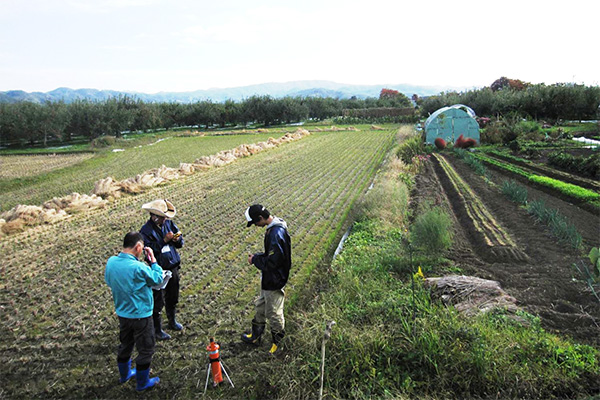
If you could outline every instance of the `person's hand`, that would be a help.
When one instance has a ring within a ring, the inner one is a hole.
[[[248,263],[251,264],[252,264],[253,256],[251,253],[248,257]]]
[[[165,243],[167,243],[172,240],[174,235],[173,232],[169,231],[166,235],[165,233],[164,239]]]
[[[144,247],[144,252],[148,261],[151,263],[156,263],[156,259],[154,255],[153,250],[149,247]]]

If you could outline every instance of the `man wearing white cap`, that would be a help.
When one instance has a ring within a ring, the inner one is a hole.
[[[165,270],[170,270],[172,275],[165,288],[161,290],[153,290],[154,300],[153,318],[156,338],[160,340],[166,340],[172,337],[162,330],[161,319],[161,312],[164,305],[171,330],[181,331],[184,327],[176,321],[176,307],[179,297],[179,279],[180,257],[176,249],[181,248],[185,242],[178,228],[171,220],[176,214],[176,210],[173,204],[165,199],[159,199],[143,205],[142,208],[150,213],[150,217],[140,231],[144,239],[145,246],[150,247],[156,256],[159,265]]]
[[[253,224],[259,227],[266,227],[264,242],[264,252],[248,255],[248,262],[261,271],[261,289],[259,298],[255,303],[255,316],[252,322],[252,331],[241,335],[242,341],[252,344],[259,344],[268,319],[272,336],[272,345],[269,354],[274,354],[285,334],[284,307],[284,287],[288,281],[291,264],[291,242],[286,222],[282,219],[272,215],[266,208],[258,203],[249,207],[245,213],[248,228]]]

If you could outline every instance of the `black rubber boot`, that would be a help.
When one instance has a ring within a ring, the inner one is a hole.
[[[285,331],[283,331],[277,332],[273,331],[271,332],[272,336],[272,339],[274,344],[279,345],[279,344],[284,337],[285,335]]]
[[[241,339],[246,343],[253,344],[257,345],[260,344],[260,340],[265,328],[265,323],[260,324],[254,320],[252,320],[252,330],[251,334],[245,333],[241,335]]]
[[[271,355],[275,355],[279,353],[277,350],[280,348],[280,343],[282,339],[283,339],[285,335],[285,331],[282,331],[278,332],[272,331],[272,339],[273,341],[272,346],[269,352]]]
[[[180,331],[184,328],[181,324],[176,321],[175,316],[176,312],[175,309],[167,309],[166,312],[169,323],[168,324],[169,329],[171,329],[176,331]]]
[[[157,340],[167,340],[171,339],[171,336],[162,330],[161,319],[161,313],[157,313],[153,314],[153,319],[155,331],[155,336]]]

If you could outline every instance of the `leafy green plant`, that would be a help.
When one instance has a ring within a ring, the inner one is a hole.
[[[572,184],[544,176],[534,174],[512,164],[505,162],[480,154],[475,156],[487,163],[511,172],[525,177],[530,181],[553,189],[560,193],[562,193],[575,199],[592,204],[594,204],[600,200],[600,194],[594,191]]]
[[[502,193],[506,195],[510,199],[519,204],[527,204],[528,193],[526,187],[518,184],[513,180],[504,180],[501,186]]]
[[[454,148],[453,151],[456,157],[460,159],[463,159],[469,155],[468,151],[464,149],[458,148]]]
[[[538,200],[527,203],[527,211],[534,216],[541,222],[549,226],[553,235],[557,237],[560,241],[568,244],[572,247],[576,249],[580,247],[582,243],[582,238],[574,226],[568,222],[568,220],[557,211],[559,210],[547,208],[543,200]]]
[[[588,189],[583,188],[579,186],[560,181],[552,178],[536,175],[531,175],[529,178],[530,181],[538,183],[556,189],[561,192],[582,201],[592,201],[600,199],[600,194]]]
[[[397,155],[403,162],[407,163],[411,163],[415,156],[421,155],[426,153],[424,144],[422,138],[418,135],[414,135],[404,140],[400,145],[397,151]]]
[[[465,163],[472,169],[474,170],[476,174],[486,177],[488,172],[485,166],[476,158],[469,155],[469,156],[464,158]]]
[[[593,267],[594,273],[597,277],[600,277],[600,252],[599,248],[595,247],[590,250],[588,256]]]
[[[561,151],[558,151],[548,154],[548,164],[574,172],[589,176],[597,179],[600,175],[600,154],[594,154],[588,157],[576,157],[568,153]]]

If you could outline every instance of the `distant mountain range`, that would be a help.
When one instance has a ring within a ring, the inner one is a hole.
[[[27,92],[19,90],[15,90],[0,92],[0,102],[12,102],[29,101],[33,102],[56,101],[62,100],[68,103],[81,99],[100,101],[121,95],[126,95],[140,99],[147,102],[174,102],[187,103],[206,100],[221,102],[228,100],[240,101],[255,95],[269,95],[275,98],[288,96],[348,98],[355,96],[359,98],[378,97],[382,88],[397,90],[410,98],[414,93],[421,97],[438,94],[442,91],[456,90],[457,91],[470,89],[463,87],[421,86],[415,85],[401,84],[361,85],[344,84],[328,81],[305,80],[280,83],[269,83],[229,88],[215,88],[185,92],[161,92],[152,94],[133,92],[109,90],[59,88],[49,92]]]

